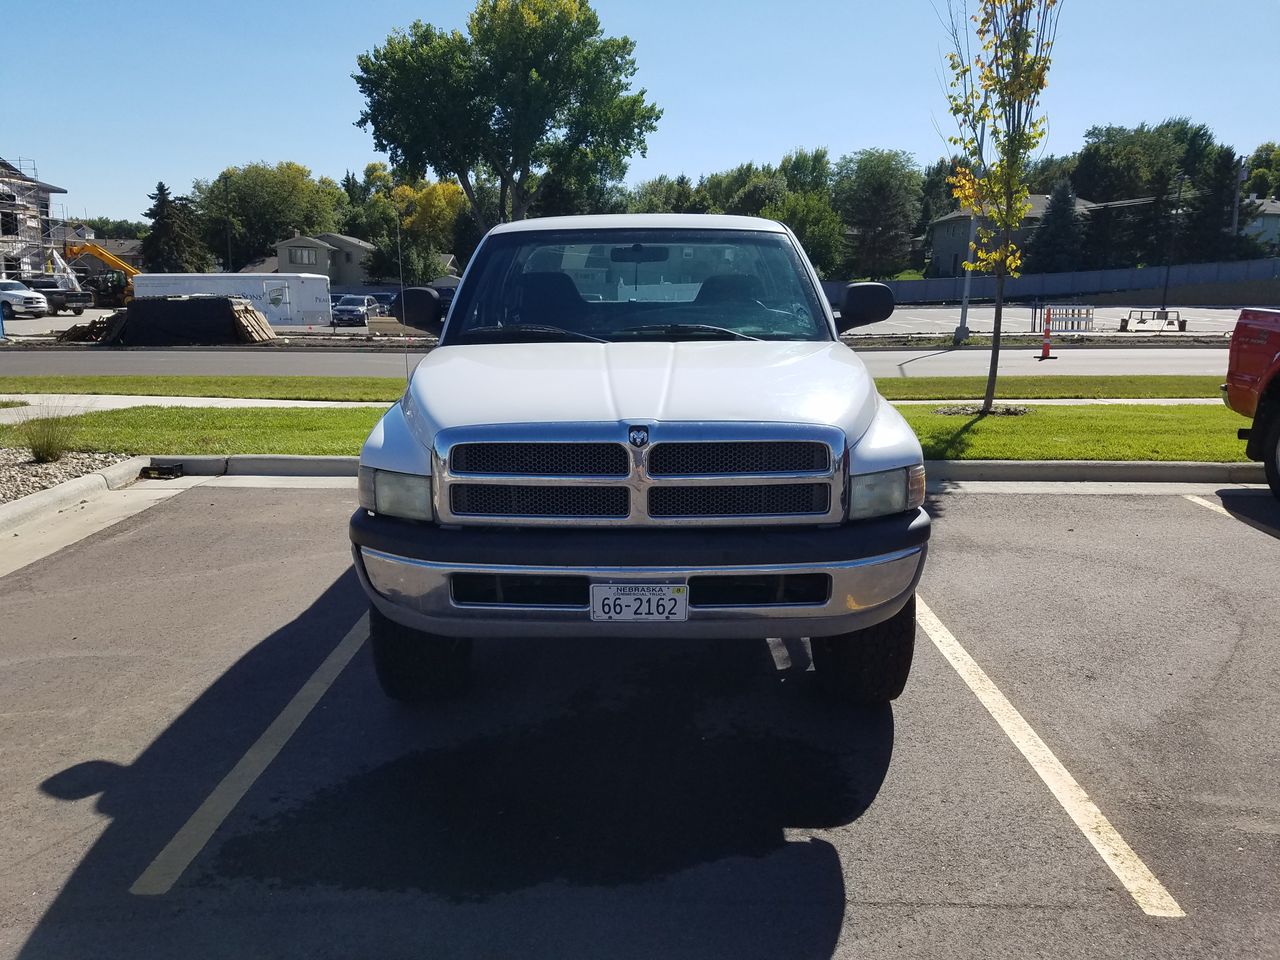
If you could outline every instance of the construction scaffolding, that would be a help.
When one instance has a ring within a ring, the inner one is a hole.
[[[54,277],[62,288],[80,290],[80,285],[74,272],[62,256],[67,227],[63,216],[55,216],[50,194],[61,189],[40,182],[34,161],[20,157],[16,164],[0,159],[0,278],[15,279],[34,276]]]

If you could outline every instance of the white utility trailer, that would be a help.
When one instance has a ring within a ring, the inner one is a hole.
[[[332,327],[332,318],[329,277],[316,274],[233,273],[142,273],[133,277],[134,297],[198,296],[243,297],[266,317],[272,326],[307,329],[328,329]]]

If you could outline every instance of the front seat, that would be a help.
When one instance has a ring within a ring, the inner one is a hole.
[[[522,275],[519,282],[519,323],[550,325],[573,330],[582,324],[586,306],[571,278],[563,272],[533,272]]]
[[[707,277],[703,282],[693,302],[700,305],[727,304],[743,304],[759,301],[763,295],[762,284],[757,276],[743,274],[718,274]]]

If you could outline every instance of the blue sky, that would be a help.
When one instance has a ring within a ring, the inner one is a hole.
[[[334,178],[377,158],[369,134],[353,126],[363,103],[351,78],[355,57],[416,17],[446,27],[462,27],[474,0],[292,0],[127,0],[117,3],[58,0],[56,22],[41,3],[7,4],[5,33],[47,38],[41,65],[0,60],[0,88],[25,90],[23,98],[5,97],[0,130],[0,156],[34,158],[42,179],[67,187],[66,213],[138,218],[157,179],[184,193],[194,178],[214,177],[226,165],[293,159]],[[627,34],[637,42],[638,82],[666,112],[647,153],[632,162],[630,182],[665,172],[698,175],[748,160],[775,161],[794,146],[825,146],[837,155],[874,145],[907,149],[925,163],[944,153],[948,122],[939,74],[944,37],[930,0],[791,0],[594,0],[607,34]],[[1275,0],[1164,0],[1063,0],[1059,40],[1046,99],[1050,123],[1046,150],[1062,153],[1078,149],[1084,130],[1094,124],[1135,124],[1183,114],[1210,125],[1221,140],[1244,152],[1280,136],[1274,60],[1259,39],[1280,37],[1280,3]]]

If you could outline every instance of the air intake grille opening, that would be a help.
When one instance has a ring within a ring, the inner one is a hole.
[[[466,605],[496,605],[566,607],[589,607],[589,580],[584,576],[565,576],[522,574],[470,574],[456,573],[451,576],[452,597],[455,603]]]
[[[807,441],[748,441],[744,442],[668,442],[655,445],[649,455],[648,469],[651,476],[672,476],[691,475],[791,473],[828,470],[830,463],[830,452],[825,444]]]
[[[627,476],[630,464],[626,448],[616,443],[544,443],[486,442],[461,444],[451,451],[451,467],[454,473],[538,476]]]
[[[690,607],[785,606],[826,603],[830,597],[831,579],[827,574],[806,574],[764,575],[713,575],[692,577],[689,581]]]
[[[828,484],[774,484],[770,485],[723,485],[656,487],[649,491],[648,507],[650,515],[657,517],[691,517],[797,515],[825,514],[829,511],[830,489]]]
[[[554,517],[594,517],[625,518],[629,511],[629,491],[623,487],[558,486],[467,484],[452,485],[450,503],[454,515]]]

